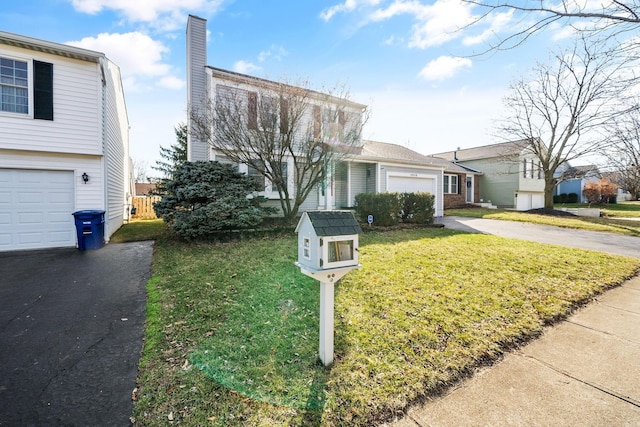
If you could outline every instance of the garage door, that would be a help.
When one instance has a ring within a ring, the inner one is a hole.
[[[433,178],[414,176],[389,176],[387,186],[389,192],[427,192],[435,195],[435,179]]]
[[[75,246],[75,227],[72,214],[74,210],[74,185],[73,172],[65,171],[0,169],[0,251],[71,246]]]

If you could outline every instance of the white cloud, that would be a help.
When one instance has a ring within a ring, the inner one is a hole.
[[[178,1],[172,0],[71,0],[71,4],[78,11],[89,14],[96,14],[105,9],[110,9],[120,14],[127,20],[131,22],[146,22],[156,28],[167,31],[172,31],[183,26],[189,13],[202,13],[210,15],[218,11],[224,0],[182,0]]]
[[[250,73],[255,72],[261,69],[262,68],[250,62],[242,60],[238,60],[240,61],[235,62],[233,68],[233,70],[239,73],[245,74],[249,74]]]
[[[495,36],[511,25],[513,25],[513,17],[514,11],[510,10],[502,13],[494,13],[486,16],[484,19],[488,26],[484,31],[479,34],[472,36],[466,36],[463,40],[463,44],[466,46],[470,46],[480,44],[486,42],[491,36]]]
[[[461,36],[461,29],[472,22],[471,6],[460,0],[437,0],[429,5],[416,0],[396,0],[385,8],[380,8],[371,13],[368,18],[370,21],[377,22],[390,19],[399,15],[413,15],[415,22],[412,28],[412,34],[408,46],[423,49],[433,46],[437,46]]]
[[[162,77],[159,81],[159,85],[164,88],[176,90],[183,89],[186,85],[185,81],[174,76],[164,76],[166,77]]]
[[[334,16],[338,13],[345,12],[350,12],[355,10],[363,6],[374,6],[380,3],[380,0],[346,0],[342,3],[335,5],[323,10],[320,15],[323,20],[328,21]]]
[[[446,56],[441,56],[431,61],[419,72],[419,76],[429,81],[440,81],[452,77],[456,74],[463,68],[470,68],[472,65],[472,60],[465,58]]]
[[[258,58],[258,62],[264,62],[267,58],[272,58],[278,61],[280,61],[283,57],[288,55],[287,50],[283,46],[279,45],[271,45],[271,47],[259,53]]]
[[[183,87],[177,84],[178,78],[172,75],[172,67],[162,61],[162,55],[168,52],[168,48],[161,43],[140,32],[131,32],[127,33],[102,33],[95,37],[87,37],[77,41],[71,41],[66,44],[105,53],[107,57],[120,67],[124,85],[126,90],[141,90],[150,85],[157,83],[168,88],[177,89]],[[150,79],[151,83],[143,84],[144,79]]]

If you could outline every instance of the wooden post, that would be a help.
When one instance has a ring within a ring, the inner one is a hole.
[[[333,363],[334,343],[334,282],[320,281],[320,329],[319,352],[320,359],[325,367]]]

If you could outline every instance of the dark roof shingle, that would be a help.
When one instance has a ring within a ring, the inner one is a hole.
[[[362,233],[362,231],[352,212],[348,211],[307,211],[306,213],[315,231],[318,236],[332,236],[349,235]]]

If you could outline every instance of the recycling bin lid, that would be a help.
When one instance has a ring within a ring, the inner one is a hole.
[[[105,213],[105,210],[80,210],[72,213],[74,214],[72,215],[100,215]]]

